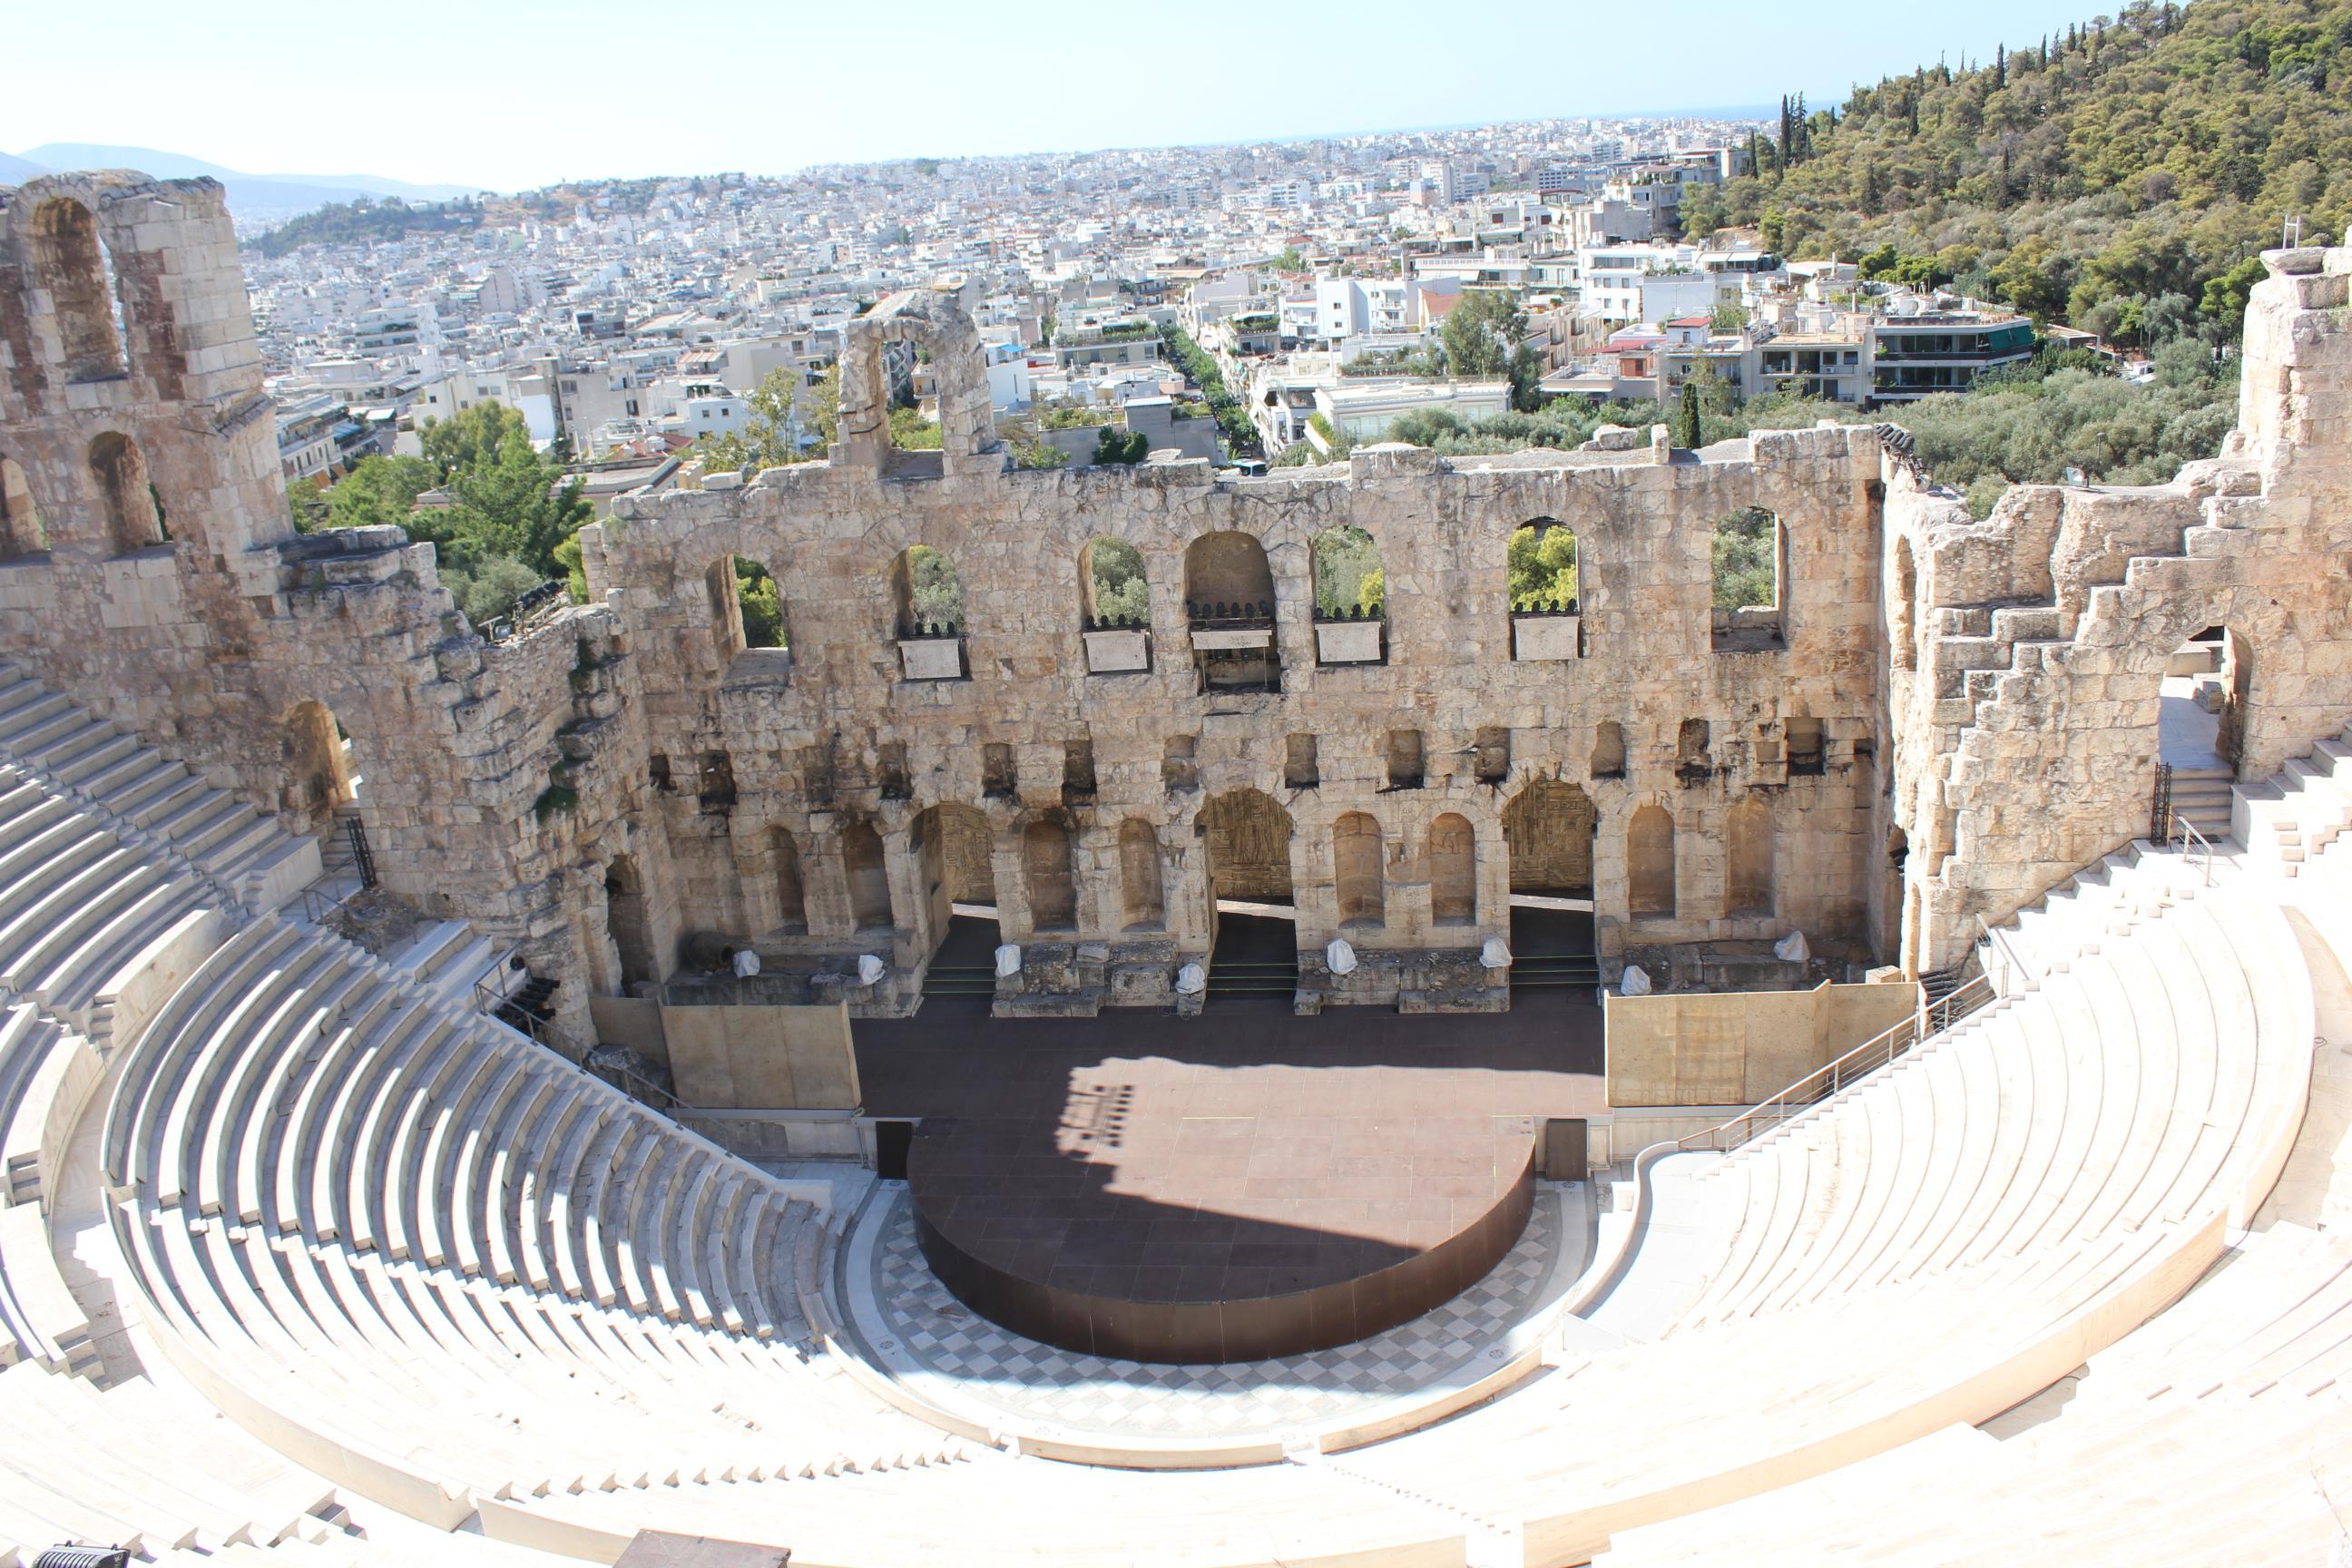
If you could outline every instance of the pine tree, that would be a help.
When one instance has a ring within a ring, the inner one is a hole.
[[[1686,380],[1682,388],[1679,405],[1673,425],[1671,439],[1675,447],[1688,450],[1696,450],[1702,444],[1701,411],[1697,385]]]
[[[1997,46],[1995,71],[1996,90],[2004,89],[2007,84],[2007,59],[2005,45]]]

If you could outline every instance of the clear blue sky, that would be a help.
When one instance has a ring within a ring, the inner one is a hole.
[[[1950,9],[1892,0],[1821,0],[1796,9],[1738,0],[1580,0],[1538,6],[1439,5],[1376,0],[1294,7],[948,4],[941,0],[814,5],[803,0],[615,5],[604,0],[405,0],[388,7],[323,6],[289,0],[111,0],[104,6],[5,0],[0,33],[16,65],[0,97],[0,151],[75,141],[163,148],[252,173],[362,174],[514,189],[576,176],[787,171],[818,162],[1250,140],[1497,120],[1765,103],[1802,89],[1816,107],[1843,97],[1852,82],[2035,38],[2067,21],[2062,5],[1990,0]]]

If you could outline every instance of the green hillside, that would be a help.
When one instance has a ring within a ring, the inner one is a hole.
[[[2131,342],[2197,329],[2212,337],[2234,336],[2259,248],[2279,245],[2283,216],[2301,214],[2305,228],[2342,237],[2352,219],[2352,4],[2343,0],[2199,0],[2184,6],[2137,0],[2120,15],[2002,47],[1992,61],[1928,67],[1856,89],[1839,110],[1811,111],[1795,103],[1778,134],[1756,142],[1757,171],[1685,210],[1690,231],[1754,224],[1768,246],[1797,258],[1864,258],[1875,272],[1944,281]]]

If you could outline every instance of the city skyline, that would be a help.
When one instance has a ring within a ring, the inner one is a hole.
[[[802,62],[766,90],[688,94],[673,108],[638,106],[619,79],[560,89],[548,102],[561,130],[509,133],[483,78],[390,66],[368,73],[391,100],[387,132],[341,127],[356,111],[344,70],[306,70],[306,62],[365,60],[370,42],[279,0],[243,6],[250,26],[229,38],[156,0],[127,0],[110,57],[117,90],[97,97],[71,72],[27,73],[0,109],[0,150],[77,142],[152,146],[262,175],[334,166],[399,180],[513,191],[572,180],[741,172],[782,175],[808,166],[919,157],[1034,156],[1383,134],[1533,120],[1726,114],[1801,90],[1821,107],[1901,60],[1973,58],[2047,29],[2047,10],[2010,0],[1976,7],[1967,27],[1839,0],[1798,33],[1768,30],[1726,0],[1684,0],[1646,10],[1640,28],[1601,8],[1532,24],[1501,39],[1471,28],[1434,32],[1424,11],[1383,2],[1355,8],[1339,37],[1212,39],[1187,48],[1145,16],[1104,15],[1078,31],[1018,12],[1000,26],[977,28],[934,0],[914,0],[887,39],[841,16],[780,15],[727,4],[702,14],[698,37],[724,41],[709,66],[772,58]],[[531,0],[483,16],[444,0],[412,9],[409,36],[466,42],[479,57],[577,67],[583,50],[630,58],[640,18],[605,3],[560,7]],[[10,23],[26,58],[83,48],[76,20],[47,12]],[[1643,53],[1641,38],[1724,38],[1736,26],[1738,45],[1678,59]],[[1594,44],[1643,68],[1529,69],[1504,60],[1591,58]],[[208,112],[192,120],[181,85],[195,73],[216,85]]]

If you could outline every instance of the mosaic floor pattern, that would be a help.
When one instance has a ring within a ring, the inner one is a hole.
[[[1354,1344],[1305,1355],[1222,1365],[1158,1365],[1067,1352],[1006,1331],[965,1308],[935,1279],[918,1247],[910,1202],[902,1184],[885,1182],[854,1231],[845,1258],[852,1321],[879,1364],[917,1391],[993,1410],[1029,1425],[1144,1438],[1227,1437],[1322,1426],[1390,1402],[1475,1382],[1508,1358],[1511,1331],[1540,1316],[1572,1283],[1587,1252],[1580,1191],[1544,1183],[1521,1238],[1488,1275],[1452,1301],[1417,1319]]]

